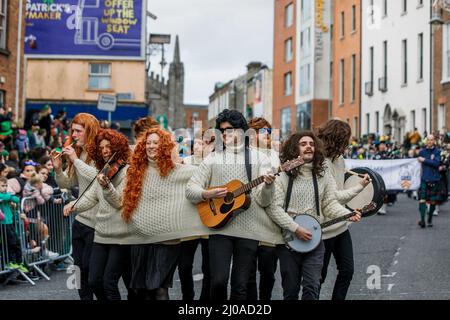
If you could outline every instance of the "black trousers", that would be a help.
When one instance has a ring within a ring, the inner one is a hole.
[[[194,288],[194,282],[192,272],[195,255],[198,245],[201,244],[202,258],[202,271],[203,275],[201,295],[199,300],[206,301],[210,300],[210,279],[209,262],[208,239],[194,239],[196,240],[185,241],[181,243],[181,253],[178,262],[178,270],[181,286],[183,300],[191,301],[194,300],[195,293]]]
[[[260,273],[259,290],[259,300],[263,300],[266,301],[271,300],[272,294],[273,289],[275,281],[275,273],[277,268],[277,264],[278,258],[276,252],[276,247],[264,246],[258,246],[257,252],[257,256],[256,260],[253,264],[251,273],[247,289],[248,290],[247,295],[248,300],[258,300],[258,294],[256,278],[257,269]]]
[[[2,237],[2,242],[3,244],[0,249],[6,250],[7,248],[9,262],[14,263],[23,263],[22,256],[22,252],[21,247],[20,240],[16,232],[14,223],[12,224],[0,224]]]
[[[74,265],[78,266],[80,270],[81,277],[80,282],[81,287],[78,291],[81,300],[93,300],[93,292],[89,285],[88,281],[89,275],[89,264],[92,248],[94,237],[95,230],[75,220],[72,226],[72,256],[74,260]]]
[[[352,241],[349,229],[343,233],[333,238],[328,239],[324,241],[325,248],[324,261],[321,278],[321,286],[324,282],[327,275],[327,271],[331,256],[332,253],[337,264],[338,273],[332,295],[332,300],[345,300],[354,272],[354,265]]]
[[[233,260],[233,266],[231,272],[231,289],[230,300],[243,300],[247,299],[247,287],[251,271],[256,255],[258,245],[258,241],[235,237],[220,235],[213,235],[209,237],[209,250],[211,277],[211,299],[214,301],[220,301],[227,300],[227,289],[230,271],[230,265]]]
[[[108,244],[102,244],[94,242],[90,261],[89,274],[89,284],[96,296],[98,300],[121,300],[118,284],[121,277],[123,278],[125,286],[129,291],[129,287],[131,276],[131,260],[130,253],[131,247],[126,245]]]
[[[303,287],[302,296],[302,300],[318,300],[319,298],[321,273],[325,249],[322,241],[318,247],[309,253],[299,253],[291,251],[284,245],[277,245],[277,253],[280,260],[280,268],[282,279],[282,283],[284,300],[298,300],[301,285]]]

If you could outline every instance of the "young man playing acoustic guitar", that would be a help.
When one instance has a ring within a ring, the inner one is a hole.
[[[350,213],[350,211],[341,206],[337,201],[330,174],[324,167],[325,160],[319,139],[311,132],[306,131],[294,134],[285,142],[281,151],[281,163],[301,156],[306,163],[297,169],[292,171],[288,174],[282,173],[280,178],[275,181],[275,192],[272,204],[265,210],[284,231],[290,231],[299,239],[305,241],[313,240],[311,231],[296,223],[292,218],[298,214],[307,214],[313,216],[321,223],[326,219],[339,217]],[[283,295],[285,300],[298,300],[301,284],[303,287],[302,300],[318,300],[321,274],[325,248],[322,240],[313,251],[306,253],[300,253],[289,250],[285,245],[278,245],[277,250],[282,278]],[[357,214],[348,220],[355,222],[360,221],[360,213]]]
[[[215,151],[206,157],[192,177],[187,187],[186,195],[189,200],[196,204],[209,199],[225,197],[230,190],[220,187],[236,179],[245,184],[255,178],[264,176],[264,182],[250,192],[251,203],[249,208],[235,217],[222,228],[213,232],[209,239],[209,246],[211,281],[211,299],[215,301],[228,299],[227,287],[231,262],[233,258],[233,267],[231,273],[231,300],[247,300],[247,288],[249,277],[256,255],[259,241],[279,244],[284,243],[279,229],[259,204],[264,197],[268,198],[272,195],[274,176],[267,173],[271,172],[269,159],[257,150],[249,148],[245,138],[245,133],[248,129],[247,121],[240,112],[226,109],[218,117],[216,121],[216,130],[220,130],[222,139],[215,138],[217,143],[223,141],[224,147],[216,143]]]

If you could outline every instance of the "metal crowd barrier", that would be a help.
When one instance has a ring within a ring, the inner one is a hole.
[[[30,283],[34,285],[34,283],[20,267],[19,265],[24,265],[22,245],[22,239],[21,239],[23,224],[20,223],[20,218],[19,205],[11,204],[11,210],[13,215],[11,224],[7,223],[6,219],[0,222],[0,274],[7,276],[5,283],[9,281],[18,274],[19,274]]]
[[[67,258],[71,259],[72,248],[71,247],[71,227],[74,217],[64,217],[63,213],[65,194],[53,195],[51,199],[42,204],[38,204],[36,200],[28,197],[22,198],[21,202],[19,223],[21,226],[19,230],[24,261],[29,269],[33,269],[46,280],[50,280],[50,278],[43,270],[46,266],[59,260],[63,260]],[[27,279],[30,283],[34,285],[33,281]]]

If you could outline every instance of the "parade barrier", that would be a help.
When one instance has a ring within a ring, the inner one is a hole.
[[[0,225],[0,275],[7,275],[6,282],[20,274],[24,279],[34,285],[34,282],[27,276],[27,270],[23,265],[23,250],[21,238],[23,225],[20,221],[19,205],[11,204],[12,214],[12,221],[8,221],[4,215]]]
[[[20,227],[18,228],[24,260],[28,268],[33,269],[42,277],[47,280],[51,279],[42,269],[55,261],[71,257],[71,225],[73,221],[73,217],[64,217],[63,212],[65,194],[58,194],[41,204],[35,199],[27,197],[22,198],[21,202],[19,223]],[[34,285],[33,281],[27,279],[30,283]]]

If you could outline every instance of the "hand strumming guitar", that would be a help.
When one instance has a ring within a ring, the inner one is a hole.
[[[211,199],[222,198],[226,196],[228,191],[228,189],[226,188],[214,188],[216,189],[204,190],[202,193],[203,200],[204,199],[206,200]]]

